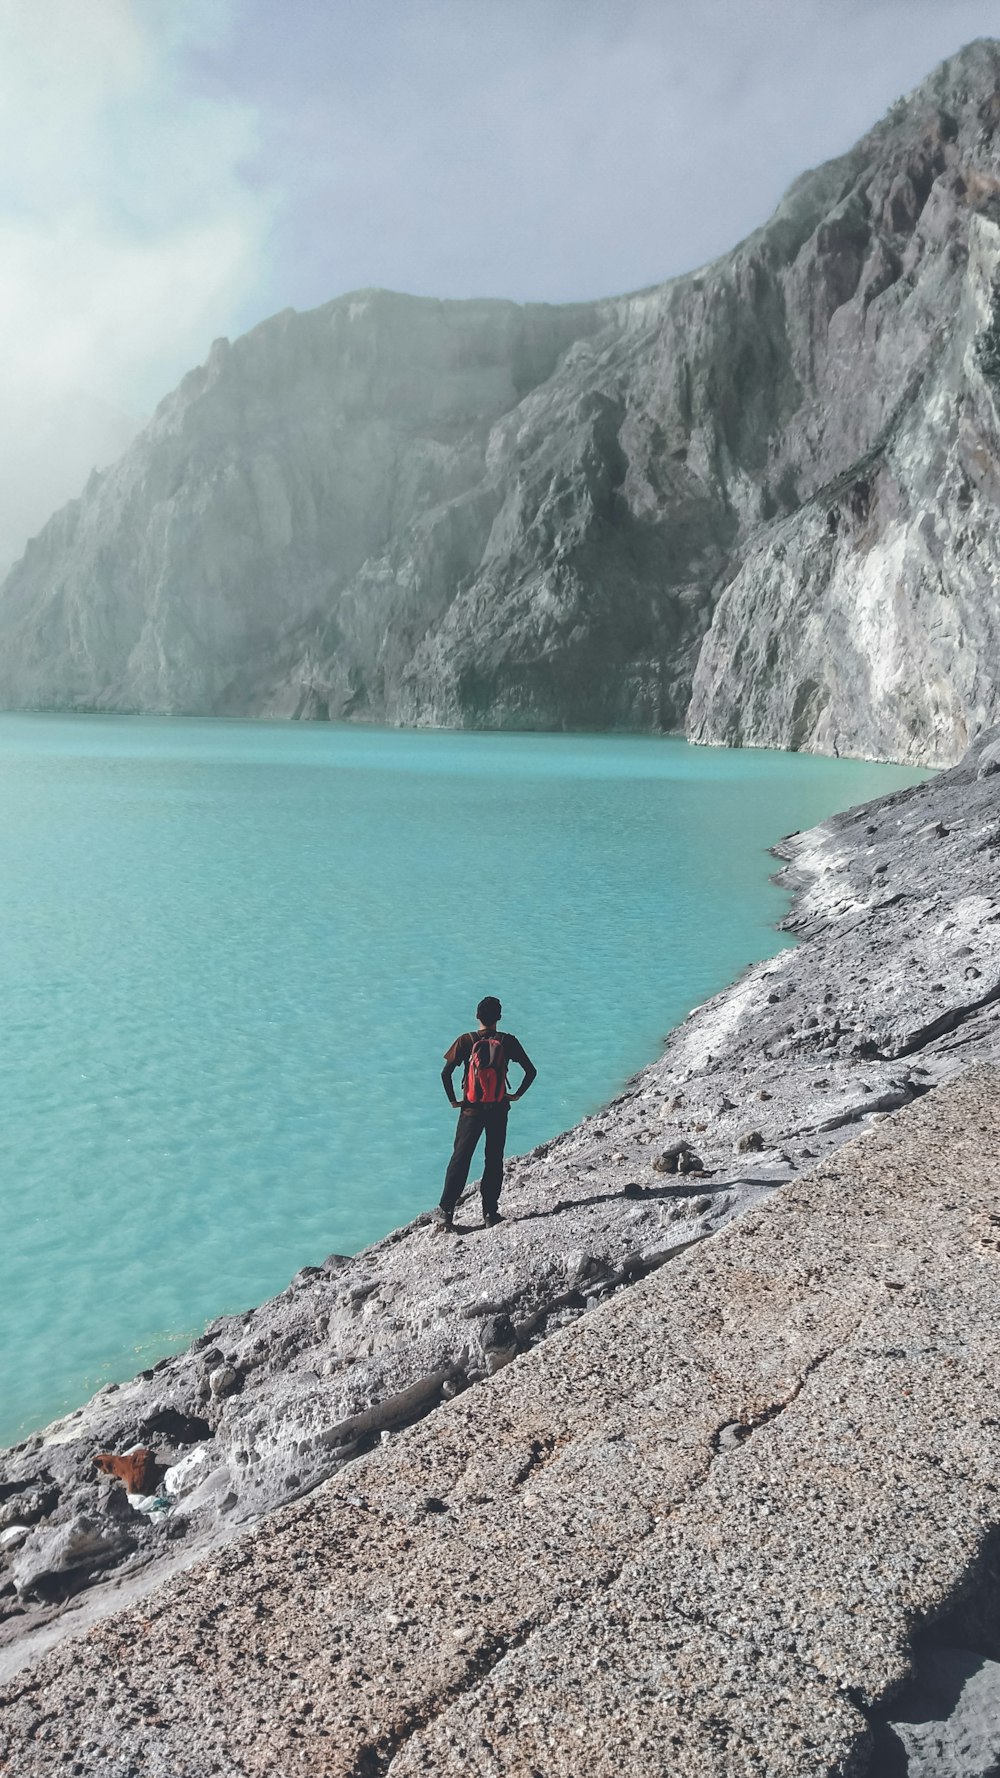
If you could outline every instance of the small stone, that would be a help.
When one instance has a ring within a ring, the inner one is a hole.
[[[516,1347],[516,1334],[510,1318],[505,1312],[487,1317],[482,1323],[478,1332],[483,1351],[487,1353],[491,1350],[501,1350],[511,1347]]]
[[[765,1146],[764,1138],[760,1130],[753,1130],[742,1134],[735,1145],[738,1153],[743,1154],[763,1151]]]
[[[583,1250],[575,1250],[567,1254],[565,1264],[567,1280],[570,1284],[578,1286],[607,1271],[606,1263]],[[510,1322],[505,1318],[511,1337],[513,1332]],[[498,1341],[493,1343],[510,1344],[510,1339],[506,1337],[502,1343]]]
[[[213,1397],[220,1398],[233,1392],[238,1386],[240,1379],[238,1371],[231,1365],[224,1364],[211,1371],[208,1379],[210,1391]]]
[[[652,1162],[654,1171],[667,1174],[688,1173],[702,1170],[702,1161],[686,1141],[680,1140],[665,1148]]]
[[[748,1436],[749,1428],[739,1422],[727,1423],[721,1428],[717,1436],[716,1443],[717,1448],[720,1452],[736,1448]]]

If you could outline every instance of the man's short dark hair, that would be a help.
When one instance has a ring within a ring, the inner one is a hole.
[[[502,1012],[501,1002],[494,996],[487,996],[480,1001],[476,1009],[476,1015],[480,1022],[486,1024],[496,1024]]]

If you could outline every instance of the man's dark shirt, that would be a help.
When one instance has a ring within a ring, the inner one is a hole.
[[[462,1084],[462,1103],[468,1103],[465,1098],[469,1062],[473,1045],[478,1038],[486,1034],[480,1031],[464,1033],[445,1051],[443,1078],[448,1092],[452,1069],[461,1065],[463,1069]],[[505,1076],[503,1096],[499,1103],[509,1103],[509,1092],[506,1080],[506,1071],[511,1061],[516,1062],[525,1070],[525,1079],[519,1092],[525,1090],[535,1076],[537,1072],[516,1036],[506,1031],[491,1032],[503,1045],[505,1064]]]

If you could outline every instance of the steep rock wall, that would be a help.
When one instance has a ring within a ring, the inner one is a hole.
[[[789,518],[768,528],[750,549],[721,600],[695,675],[687,728],[694,740],[793,748],[948,765],[997,713],[1000,604],[996,591],[1000,544],[1000,363],[995,346],[1000,308],[1000,226],[975,216],[964,292],[957,316],[927,373],[920,397],[905,406],[878,447]]]
[[[369,292],[338,300],[308,315],[280,314],[235,343],[217,342],[204,366],[188,374],[129,452],[50,522],[9,577],[0,599],[3,664],[0,686],[6,702],[208,711],[221,707],[236,675],[268,669],[278,639],[310,617],[333,618],[337,596],[368,560],[378,559],[397,536],[439,507],[460,503],[480,483],[489,425],[550,370],[572,338],[597,324],[593,306],[556,310],[490,302],[450,304]],[[472,553],[489,523],[470,517]],[[463,567],[461,523],[451,526]]]

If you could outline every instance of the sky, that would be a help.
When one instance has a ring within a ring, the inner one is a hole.
[[[107,461],[218,334],[233,336],[282,307],[309,308],[349,289],[377,285],[427,294],[557,301],[605,295],[654,283],[725,251],[768,216],[792,177],[850,146],[895,100],[969,39],[1000,34],[1000,0],[0,0],[0,568],[60,501],[77,492],[92,464]]]

